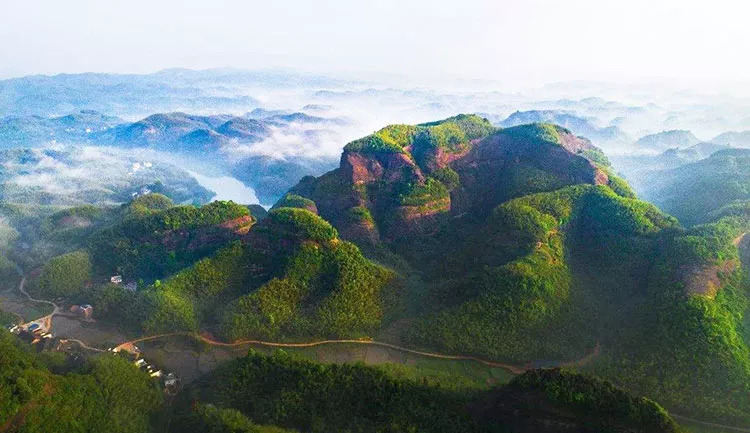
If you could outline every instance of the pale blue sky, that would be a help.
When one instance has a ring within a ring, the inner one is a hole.
[[[743,1],[637,0],[618,1],[596,0],[450,0],[385,0],[371,1],[349,0],[287,1],[193,0],[4,0],[0,22],[0,74],[4,76],[25,74],[92,71],[149,72],[169,67],[205,68],[226,66],[243,67],[291,67],[324,72],[380,71],[418,76],[461,76],[523,82],[580,79],[617,79],[648,76],[712,80],[746,80],[749,64],[746,48],[750,38],[750,27],[745,23],[750,9]]]

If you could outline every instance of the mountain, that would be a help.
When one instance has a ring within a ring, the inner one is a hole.
[[[707,158],[669,170],[658,172],[648,179],[642,194],[666,211],[676,216],[686,224],[691,225],[708,222],[715,219],[715,213],[726,206],[750,200],[750,149],[726,149],[712,154]]]
[[[689,131],[685,130],[670,130],[644,136],[637,140],[635,144],[639,149],[654,151],[663,151],[672,148],[686,148],[700,143],[700,140]]]
[[[247,207],[228,202],[215,202],[199,207],[174,205],[164,196],[150,194],[107,212],[94,213],[88,208],[68,210],[52,216],[41,225],[56,227],[67,222],[76,224],[75,228],[53,229],[35,241],[43,246],[64,233],[71,252],[48,259],[37,275],[28,282],[29,291],[39,296],[64,297],[93,305],[98,317],[125,329],[148,334],[211,329],[229,340],[253,336],[274,339],[332,336],[354,338],[374,332],[394,314],[399,284],[392,272],[366,259],[355,245],[340,239],[332,226],[314,214],[300,209],[284,208],[271,211],[262,219],[253,217]],[[141,290],[134,294],[108,283],[110,275],[121,275],[127,281],[139,282]],[[25,257],[26,265],[36,265]],[[86,281],[96,283],[87,288]],[[31,249],[41,248],[33,243]]]
[[[101,144],[111,144],[120,147],[143,147],[161,150],[187,153],[196,152],[217,151],[221,145],[229,142],[230,138],[214,130],[235,119],[228,115],[202,116],[179,113],[165,113],[155,114],[134,123],[121,125],[95,138]],[[267,131],[261,131],[259,135],[250,135],[245,138],[251,142],[260,140],[268,135]]]
[[[157,192],[165,194],[177,202],[206,203],[214,194],[200,186],[188,172],[169,163],[144,161],[120,151],[95,147],[57,146],[37,149],[19,149],[0,151],[0,198],[6,205],[43,206],[73,206],[85,204],[105,205],[125,202],[138,195],[150,192]]]
[[[253,141],[257,139],[257,137],[265,137],[270,135],[269,127],[265,124],[257,120],[248,118],[232,118],[223,123],[217,128],[215,128],[215,132],[221,135],[244,141]]]
[[[750,147],[750,131],[743,131],[739,132],[732,131],[726,132],[715,137],[710,141],[712,142],[732,147],[738,147],[745,148]]]
[[[639,194],[650,197],[646,191],[659,182],[659,178],[664,170],[671,170],[700,160],[708,157],[715,153],[729,148],[729,146],[710,142],[702,142],[690,147],[682,149],[672,148],[656,155],[650,154],[631,154],[617,155],[610,157],[613,166],[628,180],[630,184]]]
[[[348,144],[344,150],[339,168],[318,178],[304,178],[290,193],[308,198],[317,204],[320,215],[334,224],[344,235],[377,241],[382,238],[392,240],[415,233],[429,233],[445,222],[470,212],[485,215],[491,211],[491,203],[498,203],[520,195],[552,190],[579,183],[609,184],[608,174],[588,158],[603,158],[601,152],[586,140],[575,136],[569,131],[549,124],[527,125],[497,131],[489,122],[476,116],[462,115],[442,121],[414,126],[394,125]]]
[[[516,111],[498,124],[502,127],[510,127],[533,123],[551,123],[559,125],[570,130],[577,135],[586,137],[596,143],[606,144],[615,143],[627,143],[629,139],[626,133],[615,126],[600,127],[596,126],[596,119],[583,117],[577,115],[573,112],[558,110],[532,110],[530,111]]]
[[[0,118],[0,149],[23,147],[33,147],[53,143],[64,143],[79,144],[88,143],[92,137],[117,125],[124,122],[120,118],[104,115],[94,111],[81,111],[76,113],[59,117],[47,118],[39,116],[12,116]]]
[[[61,145],[84,145],[130,149],[164,152],[189,160],[200,159],[199,164],[209,164],[215,170],[232,175],[254,189],[263,203],[273,203],[305,175],[320,174],[335,166],[336,158],[328,156],[330,142],[349,124],[346,119],[313,116],[300,112],[257,109],[241,116],[227,114],[199,115],[178,112],[153,114],[133,123],[92,111],[85,111],[60,117],[48,118],[37,116],[7,117],[0,120],[0,149],[45,147]],[[171,165],[173,160],[151,152],[149,158],[162,161],[164,165]],[[114,151],[101,150],[107,154]]]
[[[704,224],[686,228],[675,218],[637,198],[626,182],[616,176],[602,151],[564,127],[541,123],[499,129],[476,115],[459,115],[435,122],[391,125],[346,145],[337,168],[320,176],[303,178],[261,219],[244,206],[222,201],[199,207],[175,205],[161,195],[149,194],[121,206],[103,209],[75,208],[39,220],[21,213],[9,222],[17,229],[34,224],[45,228],[45,236],[11,242],[14,260],[53,242],[70,246],[64,253],[29,264],[28,289],[38,296],[62,296],[67,303],[92,303],[97,326],[114,325],[136,335],[188,333],[205,342],[255,340],[270,342],[298,342],[339,339],[379,342],[406,349],[405,364],[413,352],[499,362],[520,375],[506,386],[465,387],[442,376],[419,375],[407,365],[396,367],[309,364],[280,353],[271,358],[254,354],[230,362],[186,393],[174,422],[194,426],[261,423],[312,432],[332,428],[337,431],[492,431],[500,426],[541,431],[674,431],[678,429],[653,399],[678,414],[740,427],[750,422],[750,337],[745,319],[750,309],[746,232],[750,231],[750,207],[735,201],[711,213]],[[134,293],[108,282],[114,272],[139,283]],[[727,166],[748,166],[724,149],[709,158],[727,158]],[[554,370],[533,371],[533,367],[575,369],[577,373]]]
[[[747,283],[738,245],[733,241],[750,228],[750,216],[742,213],[716,214],[710,225],[684,230],[676,219],[637,199],[625,182],[613,175],[605,157],[587,141],[558,126],[540,123],[497,130],[480,117],[464,115],[421,125],[393,125],[346,145],[338,168],[319,177],[303,179],[277,206],[294,206],[316,211],[346,238],[358,244],[366,254],[412,277],[405,292],[410,299],[410,327],[392,330],[405,342],[432,350],[471,354],[518,363],[556,363],[601,350],[598,361],[586,368],[681,412],[728,420],[739,425],[750,420],[750,401],[746,398],[750,376],[750,345],[741,317],[748,308]]]
[[[203,162],[211,162],[230,173],[239,180],[253,188],[262,203],[272,203],[305,175],[324,173],[335,164],[335,160],[326,156],[320,149],[330,138],[333,130],[345,124],[345,119],[315,117],[300,112],[270,111],[258,109],[243,116],[222,115],[202,116],[180,113],[165,113],[153,115],[134,123],[120,125],[95,136],[91,140],[101,145],[108,145],[123,148],[144,148],[201,158]],[[299,150],[302,146],[311,148],[312,157]],[[290,145],[290,141],[298,143]]]
[[[261,203],[273,203],[281,197],[301,179],[312,174],[325,172],[336,164],[336,160],[328,157],[316,157],[312,158],[298,157],[279,157],[260,154],[256,155],[248,155],[232,165],[231,172],[236,178],[251,186],[255,191]]]
[[[116,113],[121,116],[141,116],[156,112],[169,112],[177,110],[227,112],[245,111],[260,106],[260,102],[247,94],[247,89],[316,88],[349,85],[353,83],[324,76],[279,70],[246,70],[225,68],[205,70],[171,69],[151,74],[117,74],[97,73],[61,74],[52,76],[36,75],[0,80],[0,116],[15,116],[36,115],[45,117],[62,115],[72,111],[91,110],[106,113]]]

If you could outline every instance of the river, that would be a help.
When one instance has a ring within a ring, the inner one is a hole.
[[[245,185],[235,178],[228,176],[211,177],[195,172],[188,172],[197,180],[200,185],[216,194],[212,200],[230,200],[239,204],[259,204],[259,200],[253,189]]]

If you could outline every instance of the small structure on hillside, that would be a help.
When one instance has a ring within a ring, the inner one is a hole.
[[[84,304],[80,305],[74,305],[69,308],[71,312],[80,316],[86,319],[90,319],[93,314],[93,307],[89,304]]]
[[[110,282],[114,284],[118,284],[122,283],[123,279],[121,275],[114,275],[110,277]]]
[[[164,378],[164,392],[170,395],[176,395],[180,390],[181,386],[181,382],[179,378],[173,373],[168,373]]]

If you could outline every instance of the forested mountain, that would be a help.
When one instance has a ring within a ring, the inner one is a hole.
[[[629,136],[617,126],[597,126],[597,119],[584,117],[575,114],[575,112],[560,110],[532,110],[530,111],[516,111],[498,124],[502,127],[511,127],[534,123],[553,123],[568,129],[572,131],[575,135],[583,136],[597,143],[610,144],[617,143],[622,144],[628,142]]]
[[[364,366],[323,366],[287,357],[252,354],[224,366],[186,391],[174,425],[223,431],[273,431],[273,425],[305,431],[503,431],[678,431],[677,427],[657,404],[627,394],[643,395],[678,413],[740,426],[750,421],[750,341],[746,319],[749,306],[745,234],[750,228],[748,208],[735,197],[714,205],[706,194],[694,197],[706,208],[697,227],[677,211],[678,219],[637,198],[626,182],[616,176],[601,150],[561,126],[540,123],[498,129],[479,116],[459,115],[444,120],[414,125],[391,125],[345,146],[339,167],[319,177],[305,177],[266,213],[226,201],[201,206],[177,205],[161,194],[146,194],[118,207],[76,207],[36,219],[21,213],[11,222],[27,245],[8,256],[30,270],[27,286],[33,296],[93,304],[95,320],[135,335],[202,333],[210,341],[256,340],[290,342],[341,339],[368,341],[373,338],[420,351],[493,360],[520,369],[566,365],[586,375],[554,370],[532,371],[488,392],[449,389]],[[724,166],[728,183],[737,183],[744,164],[738,151],[721,151],[703,162]],[[137,284],[134,292],[108,282],[115,273]],[[37,237],[26,235],[31,224],[41,228]],[[376,417],[367,406],[383,408]],[[615,386],[588,375],[613,381]]]
[[[637,200],[625,183],[613,175],[598,150],[561,128],[542,124],[496,130],[478,118],[461,116],[430,124],[391,126],[347,145],[339,168],[316,179],[304,179],[284,201],[316,211],[376,258],[398,264],[400,259],[423,277],[430,290],[423,310],[403,336],[412,344],[515,361],[534,359],[570,359],[600,345],[605,352],[591,369],[681,410],[747,420],[750,408],[747,397],[750,369],[748,339],[742,318],[748,307],[746,274],[738,259],[737,237],[748,230],[748,216],[743,210],[715,215],[716,223],[688,230],[650,204]]]
[[[644,196],[688,225],[710,222],[718,218],[729,207],[737,208],[747,203],[750,198],[750,149],[727,149],[712,154],[710,157],[688,164],[655,173],[644,180]]]
[[[163,111],[172,111],[178,108],[186,110],[239,110],[260,106],[259,100],[243,94],[242,89],[252,88],[273,89],[295,86],[299,88],[322,86],[340,86],[347,83],[329,77],[278,70],[247,70],[227,68],[196,70],[173,68],[150,74],[117,74],[97,73],[61,74],[50,76],[36,75],[0,80],[0,117],[8,115],[33,115],[46,116],[63,115],[73,110],[95,110],[101,112],[115,112],[130,116]]]
[[[672,148],[686,148],[697,144],[701,141],[690,131],[686,130],[670,130],[652,134],[639,138],[635,145],[642,150],[651,151],[663,151]]]

